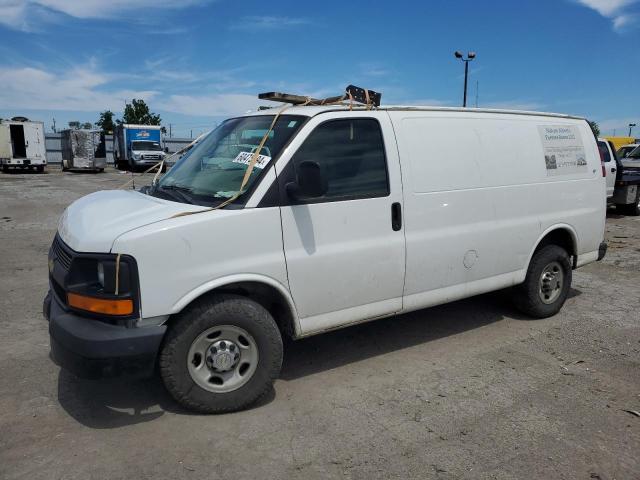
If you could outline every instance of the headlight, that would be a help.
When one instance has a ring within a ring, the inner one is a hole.
[[[138,309],[138,301],[139,295],[137,269],[135,260],[127,255],[121,255],[118,266],[118,256],[111,254],[78,254],[73,261],[68,274],[65,287],[68,305],[74,309],[87,311],[95,314],[113,316],[136,316]],[[119,277],[116,281],[116,271]]]

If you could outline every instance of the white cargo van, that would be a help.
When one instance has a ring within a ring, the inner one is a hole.
[[[570,292],[572,270],[604,257],[605,185],[596,140],[586,120],[563,115],[509,111],[411,107],[351,108],[344,106],[293,106],[286,110],[270,109],[226,120],[182,159],[146,194],[135,191],[99,191],[76,201],[65,210],[49,255],[50,293],[44,302],[53,356],[63,367],[86,377],[151,372],[157,364],[168,391],[184,406],[202,412],[222,412],[244,408],[265,393],[278,376],[283,356],[282,336],[299,338],[512,286],[516,307],[536,318],[557,314]],[[237,192],[250,162],[256,162],[241,195]]]
[[[47,162],[46,157],[44,130],[44,126],[43,122],[35,121],[30,121],[23,117],[15,117],[10,120],[0,120],[0,161],[3,171],[7,171],[11,168],[33,168],[40,172],[44,171]]]

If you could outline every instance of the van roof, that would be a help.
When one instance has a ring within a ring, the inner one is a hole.
[[[477,113],[508,114],[515,115],[538,116],[582,120],[586,120],[582,117],[574,116],[564,114],[532,111],[500,109],[472,108],[431,106],[384,105],[383,105],[374,110],[393,111],[430,111]],[[292,115],[302,115],[312,117],[321,113],[333,111],[349,111],[349,104],[341,105],[313,106],[290,106],[282,113]],[[284,105],[251,112],[247,112],[247,115],[270,115],[282,108]],[[352,110],[355,111],[361,111],[366,110],[366,106],[359,104],[354,104]]]

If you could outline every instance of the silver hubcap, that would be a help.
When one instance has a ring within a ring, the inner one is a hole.
[[[561,294],[564,281],[564,274],[563,267],[557,262],[552,262],[545,267],[542,272],[539,283],[539,295],[542,302],[546,304],[550,304],[555,302]]]
[[[188,353],[187,366],[192,379],[205,390],[217,393],[224,393],[238,389],[250,379],[256,370],[258,362],[258,350],[256,342],[250,334],[243,329],[232,325],[221,325],[205,330],[193,341]]]

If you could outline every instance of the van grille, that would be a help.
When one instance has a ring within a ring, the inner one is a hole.
[[[147,160],[160,160],[160,155],[156,154],[149,154],[147,155],[142,155],[142,159]]]
[[[56,235],[52,244],[51,249],[60,264],[67,270],[70,268],[72,259],[71,255],[66,249],[58,235]]]

